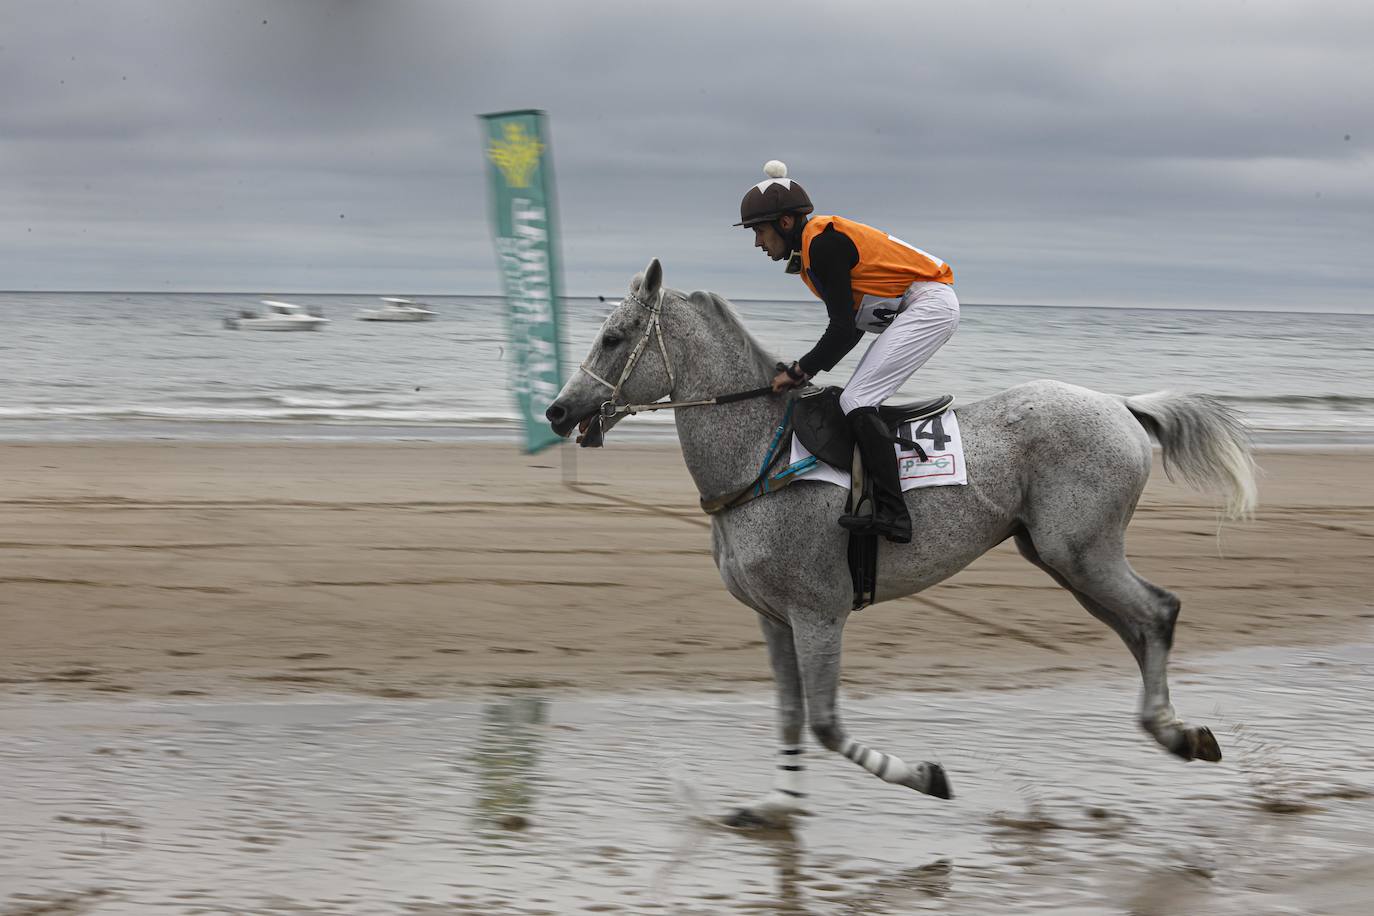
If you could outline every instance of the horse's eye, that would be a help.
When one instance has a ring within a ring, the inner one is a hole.
[[[621,342],[622,338],[613,333],[608,333],[603,336],[602,341],[603,346],[607,348],[612,348],[618,346]]]

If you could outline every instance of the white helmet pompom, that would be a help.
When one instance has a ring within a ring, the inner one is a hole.
[[[787,166],[782,162],[778,160],[771,160],[764,164],[764,171],[767,176],[774,179],[781,179],[787,177]]]

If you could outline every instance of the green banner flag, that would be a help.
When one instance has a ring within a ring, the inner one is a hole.
[[[545,112],[528,110],[481,115],[491,192],[493,231],[507,304],[511,384],[523,424],[526,451],[532,453],[562,440],[552,432],[543,414],[561,389],[561,332],[560,309],[561,284],[558,271],[553,179]]]

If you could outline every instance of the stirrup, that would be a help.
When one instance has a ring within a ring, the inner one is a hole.
[[[874,498],[868,495],[863,495],[858,502],[853,510],[842,515],[837,520],[839,525],[847,530],[858,533],[871,533],[876,524],[877,512],[876,502]]]
[[[838,524],[855,535],[868,536],[881,536],[894,543],[905,544],[911,542],[911,533],[895,522],[880,519],[876,514],[863,515],[855,513],[841,516],[838,520]]]
[[[910,543],[912,538],[910,529],[900,525],[900,521],[881,519],[877,512],[876,501],[866,495],[860,500],[855,512],[842,515],[838,520],[838,524],[855,535],[868,536],[881,536],[894,543],[903,544]],[[867,515],[860,511],[867,502],[872,509]]]
[[[838,523],[852,534],[863,536],[880,536],[893,543],[902,544],[907,544],[911,542],[912,536],[909,532],[900,529],[889,522],[884,522],[874,518],[856,518],[849,516],[843,516]]]

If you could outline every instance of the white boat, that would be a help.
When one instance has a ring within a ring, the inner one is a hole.
[[[232,329],[269,331],[310,331],[319,330],[330,321],[319,314],[311,314],[299,305],[275,300],[260,300],[261,304],[267,307],[267,311],[262,315],[250,310],[241,310],[237,316],[224,319],[225,327]]]
[[[420,303],[400,297],[379,297],[386,304],[381,308],[360,311],[357,316],[359,320],[376,321],[427,321],[433,319],[437,313]]]

